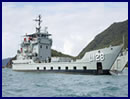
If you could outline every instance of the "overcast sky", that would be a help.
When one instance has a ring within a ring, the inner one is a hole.
[[[53,44],[52,48],[61,52],[75,56],[77,56],[80,52],[90,41],[94,39],[95,36],[110,26],[112,23],[124,21],[128,19],[128,3],[126,2],[108,2],[110,3],[104,2],[97,2],[93,3],[89,2],[62,2],[64,3],[58,2],[24,2],[2,2],[2,59],[4,58],[11,57],[15,56],[17,51],[20,47],[20,44],[22,40],[22,35],[25,35],[25,33],[30,33],[35,32],[36,23],[32,20],[35,19],[40,13],[42,16],[42,21],[43,19],[42,28],[47,25],[48,29],[48,33],[52,34]]]

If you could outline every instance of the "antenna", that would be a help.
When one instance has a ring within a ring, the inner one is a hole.
[[[37,22],[38,22],[38,27],[36,27],[36,32],[40,33],[41,25],[40,27],[42,20],[41,19],[41,15],[39,15],[37,19],[33,20]]]
[[[45,27],[44,30],[45,33],[47,33],[47,31],[48,27]]]

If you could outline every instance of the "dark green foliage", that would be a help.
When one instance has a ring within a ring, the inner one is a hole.
[[[125,67],[128,67],[128,61],[127,64],[126,63]]]
[[[122,43],[123,43],[123,36],[124,34],[125,44],[125,48],[128,48],[128,20],[125,20],[127,21],[112,24],[111,26],[101,33],[96,36],[93,41],[92,41],[81,51],[77,57],[78,58],[82,58],[85,53],[89,51],[98,49],[110,46],[111,45],[116,46],[114,45],[118,45]]]

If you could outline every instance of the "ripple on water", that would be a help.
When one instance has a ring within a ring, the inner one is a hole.
[[[66,74],[62,74],[37,72],[17,72],[13,71],[10,69],[2,69],[2,96],[7,97],[51,97],[122,97],[128,97],[128,74],[116,76],[102,75],[103,76],[89,75],[80,75]]]

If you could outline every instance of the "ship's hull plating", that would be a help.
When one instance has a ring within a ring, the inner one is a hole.
[[[111,69],[111,73],[113,73],[117,74],[122,72],[125,67],[125,66],[128,62],[128,51],[126,51],[122,52],[122,53],[116,60]]]
[[[12,69],[16,71],[33,71],[50,72],[55,72],[62,73],[60,72],[69,73],[83,74],[100,75],[110,75],[109,71],[110,71],[111,68],[118,56],[120,52],[121,48],[121,46],[116,46],[118,47],[113,47],[113,49],[110,48],[106,49],[100,49],[100,52],[103,52],[105,56],[105,59],[104,60],[100,60],[96,61],[98,60],[88,61],[87,58],[85,62],[80,61],[82,62],[59,62],[53,63],[55,62],[47,63],[31,63],[27,64],[23,63],[23,60],[22,63],[19,61],[18,60],[14,61]],[[94,54],[99,51],[93,51],[90,53]]]
[[[38,71],[34,70],[16,70],[14,71],[23,72],[37,72],[50,73],[61,73],[70,74],[74,74],[87,75],[110,75],[112,74],[108,71],[110,70],[102,70],[102,72],[98,72],[97,70],[36,70]]]

